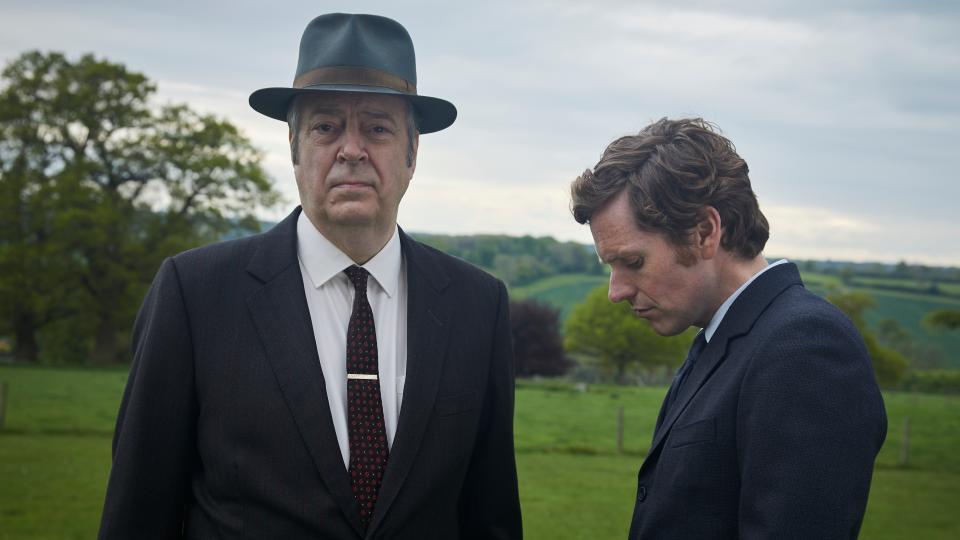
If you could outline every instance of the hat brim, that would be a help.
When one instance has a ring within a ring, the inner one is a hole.
[[[453,124],[457,116],[457,109],[453,104],[443,99],[425,96],[405,94],[389,88],[357,85],[316,85],[308,88],[266,88],[255,91],[249,96],[249,104],[256,111],[269,117],[283,121],[287,120],[287,110],[292,99],[300,94],[331,93],[372,93],[393,95],[407,99],[413,104],[419,118],[418,131],[422,134],[436,132],[446,128]]]

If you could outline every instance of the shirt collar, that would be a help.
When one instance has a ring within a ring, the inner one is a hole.
[[[755,280],[763,273],[774,267],[789,262],[785,259],[780,259],[764,268],[756,273],[745,282],[733,293],[727,298],[717,311],[704,331],[704,339],[709,342],[728,310],[739,295]]]
[[[348,267],[355,264],[351,259],[317,230],[302,211],[297,221],[297,234],[298,256],[313,286],[318,289],[335,277],[339,275]],[[398,229],[395,225],[392,236],[385,246],[372,258],[361,266],[366,269],[387,295],[392,298],[396,292],[399,284],[402,258]]]

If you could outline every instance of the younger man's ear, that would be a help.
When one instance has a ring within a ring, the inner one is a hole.
[[[704,208],[701,220],[697,226],[695,234],[696,248],[700,251],[701,259],[710,259],[715,257],[720,247],[722,236],[722,225],[719,213],[713,206],[708,206]]]

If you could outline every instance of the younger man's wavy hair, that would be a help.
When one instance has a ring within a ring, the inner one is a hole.
[[[768,222],[760,210],[749,180],[747,163],[736,153],[734,145],[711,124],[700,118],[673,120],[662,118],[635,135],[622,137],[610,144],[593,170],[587,170],[571,184],[571,207],[575,220],[582,224],[589,223],[591,216],[625,189],[638,227],[644,231],[663,233],[677,247],[691,246],[695,227],[704,218],[703,209],[708,206],[714,207],[720,215],[723,231],[721,247],[747,261],[761,253],[769,236]]]

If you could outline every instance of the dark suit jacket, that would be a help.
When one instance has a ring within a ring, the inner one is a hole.
[[[649,453],[640,470],[630,538],[707,539],[735,538],[818,539],[856,538],[864,514],[875,457],[886,435],[886,418],[882,400],[862,337],[848,319],[834,306],[804,289],[795,264],[783,264],[765,271],[734,302],[678,392],[674,404],[661,413]]]
[[[521,527],[513,443],[513,378],[507,295],[502,283],[468,264],[400,235],[408,276],[408,370],[397,431],[370,528],[364,536],[334,431],[297,258],[296,211],[268,233],[185,252],[165,261],[144,301],[134,329],[134,359],[117,421],[113,462],[101,524],[100,539],[168,538],[335,539],[521,538]]]

